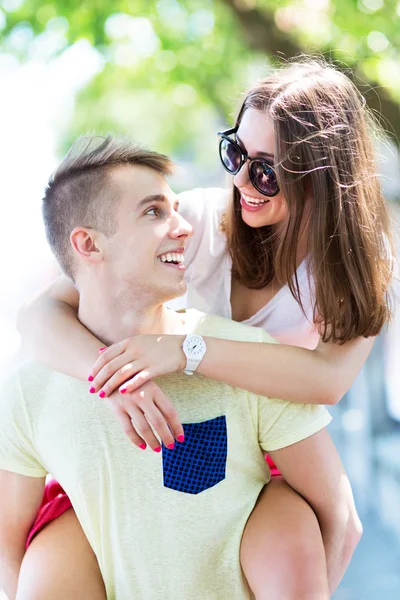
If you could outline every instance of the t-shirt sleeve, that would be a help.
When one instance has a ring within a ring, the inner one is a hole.
[[[202,264],[202,260],[206,261],[214,253],[219,251],[221,243],[225,247],[224,234],[221,233],[220,224],[228,202],[230,192],[219,188],[211,188],[203,189],[200,188],[179,194],[179,212],[189,223],[193,228],[193,235],[188,239],[185,250],[185,261],[186,269],[185,278],[188,282],[191,279],[193,263]]]
[[[287,447],[311,436],[327,426],[331,420],[331,416],[327,410],[323,405],[305,404],[257,396],[258,411],[259,439],[260,446],[266,451],[272,451]],[[274,343],[275,341],[266,331],[260,330],[260,337],[263,342]]]
[[[0,390],[0,469],[31,477],[43,477],[47,475],[47,471],[40,462],[32,443],[32,434],[26,407],[18,376],[15,374],[5,381]]]
[[[259,443],[263,450],[267,452],[277,450],[291,445],[301,441],[313,435],[327,426],[331,420],[331,416],[324,406],[282,401],[277,399],[269,399],[258,396],[258,421]]]

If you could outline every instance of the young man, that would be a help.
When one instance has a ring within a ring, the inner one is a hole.
[[[323,536],[338,553],[345,552],[349,510],[339,510],[350,488],[338,456],[325,429],[331,417],[323,407],[263,398],[198,375],[175,374],[157,379],[163,393],[171,399],[184,425],[184,440],[172,447],[143,452],[130,443],[106,404],[87,394],[87,385],[36,364],[27,364],[7,380],[0,397],[0,556],[3,581],[10,598],[15,596],[27,537],[41,503],[46,475],[51,472],[66,491],[99,564],[108,598],[122,600],[172,599],[243,600],[252,597],[239,566],[240,541],[247,520],[270,474],[263,455],[267,450],[290,485],[307,500],[316,513]],[[165,333],[186,334],[189,345],[193,335],[211,335],[246,341],[272,341],[263,331],[191,310],[184,315],[167,309],[163,303],[185,293],[181,257],[192,227],[177,213],[177,200],[164,179],[171,166],[167,158],[112,139],[88,138],[72,150],[49,183],[43,207],[46,232],[53,251],[65,273],[73,279],[80,293],[79,320],[107,345],[139,333]],[[29,591],[19,588],[17,599],[30,598]],[[317,600],[328,597],[326,581]],[[56,598],[69,597],[61,585]]]

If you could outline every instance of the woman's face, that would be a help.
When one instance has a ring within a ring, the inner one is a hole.
[[[281,192],[271,198],[263,195],[255,189],[250,180],[248,170],[248,160],[234,178],[234,184],[240,193],[241,215],[245,223],[251,227],[259,227],[279,224],[287,218],[288,210],[286,202]],[[274,162],[274,131],[272,119],[266,113],[250,108],[245,111],[236,135],[237,142],[250,158],[266,158]]]

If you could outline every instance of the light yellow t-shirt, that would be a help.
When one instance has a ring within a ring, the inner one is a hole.
[[[129,441],[105,402],[89,394],[85,384],[50,370],[39,364],[27,364],[6,382],[0,397],[0,468],[28,476],[39,477],[51,473],[65,489],[98,559],[109,600],[172,600],[178,597],[193,600],[247,600],[252,597],[242,574],[239,561],[239,546],[244,527],[260,492],[269,479],[269,472],[262,450],[273,450],[293,444],[312,435],[327,425],[331,418],[324,407],[299,404],[265,398],[196,375],[174,374],[160,378],[156,381],[174,403],[184,424],[186,441],[174,450],[163,449],[160,454],[135,448]],[[274,341],[263,331],[218,317],[210,317],[196,311],[188,311],[188,330],[200,334],[245,341]]]

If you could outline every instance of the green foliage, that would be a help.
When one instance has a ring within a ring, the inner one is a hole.
[[[51,60],[79,41],[87,40],[103,59],[103,68],[77,96],[74,119],[64,138],[64,146],[80,132],[88,130],[123,132],[165,152],[188,158],[195,154],[205,166],[213,164],[215,157],[204,150],[206,139],[213,143],[212,132],[224,122],[231,123],[239,92],[267,68],[270,55],[280,50],[287,56],[296,51],[321,51],[357,70],[357,74],[373,85],[383,86],[394,103],[400,103],[400,3],[394,0],[130,0],[55,0],[46,4],[41,0],[8,0],[3,5],[3,25],[0,49],[25,61],[36,54],[41,43],[47,40],[47,59]]]

